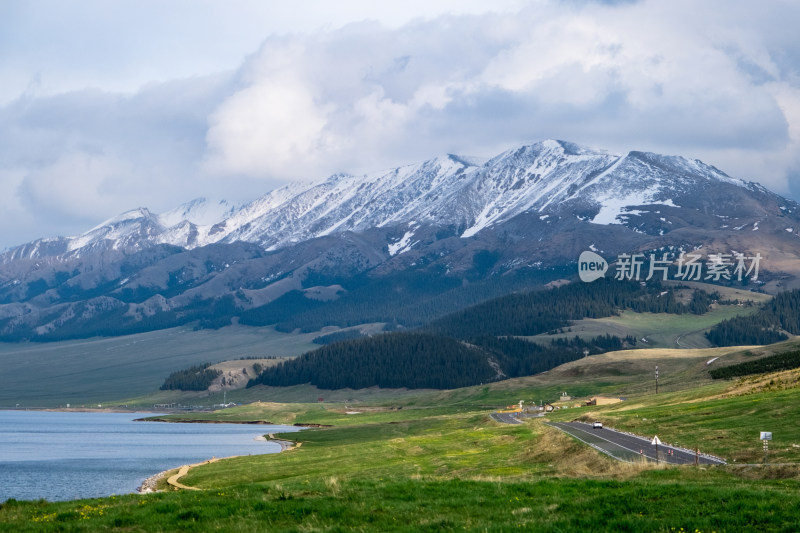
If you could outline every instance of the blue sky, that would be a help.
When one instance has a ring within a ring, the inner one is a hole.
[[[171,0],[5,0],[0,6],[0,250],[38,237],[79,234],[108,217],[141,206],[158,213],[200,196],[239,202],[252,199],[291,180],[315,180],[340,171],[355,173],[395,167],[447,152],[488,157],[516,145],[553,137],[616,151],[647,150],[698,158],[736,177],[757,181],[782,194],[800,198],[800,42],[795,36],[800,4],[788,1],[672,1],[611,2],[565,1],[483,1],[305,2]]]

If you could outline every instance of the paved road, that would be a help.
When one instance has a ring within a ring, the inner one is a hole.
[[[522,422],[510,413],[505,413],[495,412],[490,415],[493,419],[497,421],[502,423],[515,424],[521,424]]]
[[[604,453],[624,461],[636,461],[645,456],[648,460],[656,461],[656,446],[651,444],[651,440],[606,428],[602,429],[593,429],[591,425],[578,422],[563,423],[551,421],[550,425],[556,427]],[[658,447],[658,460],[672,464],[694,464],[696,458],[695,453],[661,444]],[[717,465],[726,463],[722,460],[700,454],[698,463]]]

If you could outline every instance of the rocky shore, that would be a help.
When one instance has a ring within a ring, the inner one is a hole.
[[[160,480],[163,479],[167,472],[168,471],[164,471],[156,474],[145,479],[137,490],[139,493],[144,494],[155,492],[157,491],[157,485]]]

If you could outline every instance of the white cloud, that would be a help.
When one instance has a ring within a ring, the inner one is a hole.
[[[174,3],[122,1],[120,13],[101,7],[84,19],[47,0],[33,0],[33,9],[12,1],[0,7],[0,44],[28,43],[29,48],[0,47],[0,76],[24,96],[0,95],[0,157],[4,163],[0,178],[6,208],[39,225],[42,236],[142,205],[161,211],[197,196],[221,194],[236,200],[253,198],[288,179],[317,179],[338,171],[359,172],[388,168],[448,152],[489,156],[516,144],[554,137],[619,151],[639,149],[697,157],[738,177],[757,180],[781,192],[800,189],[792,180],[800,170],[800,43],[795,36],[800,6],[786,2],[753,3],[744,0],[607,2],[507,1],[490,13],[482,2],[404,3],[404,9],[353,0],[335,4],[314,3],[305,17],[281,3],[236,1],[237,8],[223,9],[213,2]],[[18,232],[0,232],[0,245],[18,243]],[[23,21],[36,29],[26,38]],[[174,32],[176,19],[184,21],[179,34]],[[54,40],[35,39],[47,30]]]
[[[19,190],[24,199],[38,210],[54,215],[75,218],[85,218],[89,215],[102,212],[104,205],[108,200],[108,193],[119,186],[121,176],[130,172],[123,162],[101,154],[92,154],[84,152],[69,152],[53,163],[26,176],[20,185]]]
[[[298,178],[317,177],[336,170],[357,171],[420,159],[445,150],[489,154],[497,146],[554,136],[617,149],[645,149],[722,155],[722,161],[709,161],[724,168],[729,154],[747,153],[750,161],[763,162],[764,180],[771,186],[787,191],[785,173],[777,176],[768,161],[783,153],[788,142],[787,123],[792,93],[783,92],[783,101],[761,80],[753,80],[754,70],[771,77],[780,75],[771,51],[756,37],[767,31],[767,27],[741,35],[733,29],[751,24],[749,3],[726,3],[724,25],[717,19],[723,4],[697,6],[692,3],[645,2],[626,5],[540,3],[512,15],[493,14],[477,17],[444,16],[438,19],[415,21],[391,30],[376,24],[358,24],[311,36],[268,39],[243,68],[242,88],[214,112],[208,136],[214,171],[228,170],[258,176]],[[762,155],[752,160],[753,149]]]
[[[333,104],[318,105],[314,88],[295,68],[304,64],[304,47],[296,42],[284,49],[272,51],[256,66],[261,72],[254,74],[254,81],[231,96],[210,116],[207,140],[211,154],[208,164],[210,170],[220,174],[272,175],[299,178],[291,169],[299,161],[316,158],[314,154],[325,149],[325,130]]]

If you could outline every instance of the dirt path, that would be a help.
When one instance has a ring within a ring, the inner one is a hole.
[[[276,439],[274,434],[270,433],[266,440],[279,444],[281,448],[281,452],[289,450],[300,447],[302,443],[288,440]]]
[[[192,468],[209,464],[219,461],[219,458],[213,457],[213,458],[202,462],[189,465],[185,465],[181,466],[178,472],[167,479],[167,484],[177,489],[190,490],[204,490],[202,489],[182,484],[179,480],[186,475]],[[300,447],[302,443],[274,438],[274,434],[269,434],[269,439],[263,439],[280,444],[281,449],[279,453],[285,451]],[[226,459],[234,458],[239,456],[233,456],[225,458]]]
[[[178,472],[167,479],[169,485],[178,489],[191,490],[200,490],[202,489],[181,484],[178,480],[187,474],[191,468],[216,462],[220,459],[214,458],[203,462],[190,465],[181,466]]]

